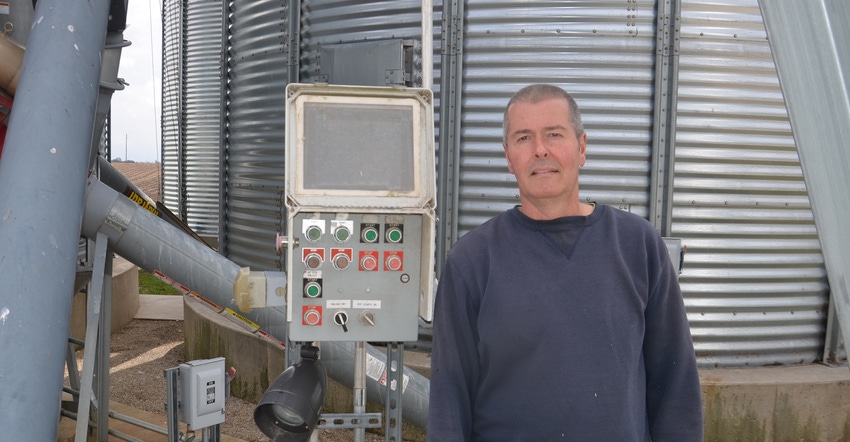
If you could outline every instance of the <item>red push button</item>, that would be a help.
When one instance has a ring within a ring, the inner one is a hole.
[[[377,271],[378,267],[379,259],[377,251],[360,251],[359,256],[359,271]]]
[[[322,325],[322,306],[302,306],[302,325],[311,326],[318,326]]]
[[[384,271],[401,271],[403,268],[403,252],[392,252],[388,251],[384,253]]]

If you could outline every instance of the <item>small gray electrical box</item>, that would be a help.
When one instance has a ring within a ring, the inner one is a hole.
[[[180,389],[180,420],[186,423],[191,431],[223,423],[225,419],[225,358],[219,357],[213,359],[197,360],[184,363],[179,365]]]
[[[683,246],[681,238],[665,237],[663,239],[667,247],[668,253],[672,263],[678,274],[682,274],[683,269],[685,249]]]

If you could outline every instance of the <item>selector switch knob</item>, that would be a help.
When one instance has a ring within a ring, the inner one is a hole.
[[[366,326],[373,326],[375,325],[375,321],[374,314],[370,311],[366,311],[362,313],[361,312],[360,319],[361,323]]]
[[[334,315],[333,319],[336,324],[342,327],[344,332],[348,332],[347,324],[348,320],[348,316],[346,312],[342,311],[337,311]]]

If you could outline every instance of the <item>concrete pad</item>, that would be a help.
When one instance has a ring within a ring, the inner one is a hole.
[[[713,369],[700,369],[705,417],[705,442],[747,441],[850,441],[850,369],[846,366],[827,366],[819,364],[808,365]]]
[[[183,296],[139,294],[139,307],[134,319],[163,320],[183,320]]]

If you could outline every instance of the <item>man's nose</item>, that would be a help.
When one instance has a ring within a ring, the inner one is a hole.
[[[535,157],[541,158],[548,157],[548,148],[542,137],[536,137],[534,145],[534,153]]]

